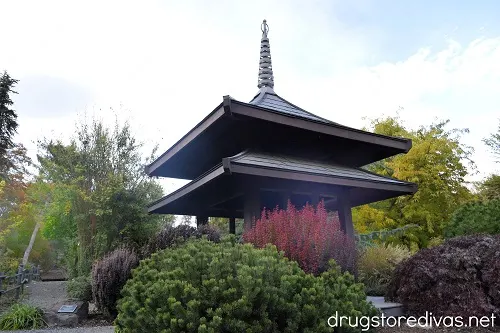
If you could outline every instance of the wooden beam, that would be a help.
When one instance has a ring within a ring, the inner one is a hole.
[[[354,230],[352,218],[351,204],[350,202],[349,191],[346,190],[337,197],[338,204],[337,206],[339,219],[340,221],[340,225],[345,234],[354,240]]]
[[[244,184],[245,185],[244,198],[244,230],[247,230],[253,227],[255,220],[259,218],[261,213],[260,208],[261,208],[260,195],[259,187],[255,184],[249,182]]]

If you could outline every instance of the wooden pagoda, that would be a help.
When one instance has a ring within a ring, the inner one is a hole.
[[[344,126],[317,116],[289,102],[275,93],[267,24],[263,21],[258,86],[259,92],[248,104],[227,96],[223,97],[223,101],[196,126],[151,164],[146,167],[147,175],[191,180],[188,184],[148,206],[148,212],[156,214],[171,214],[196,216],[198,224],[206,224],[209,217],[228,217],[232,233],[235,229],[235,218],[244,218],[244,229],[249,228],[264,208],[285,207],[289,199],[297,208],[309,203],[314,205],[324,199],[326,209],[338,212],[342,228],[350,237],[354,235],[351,208],[357,206],[415,192],[417,188],[415,184],[377,175],[361,168],[366,165],[397,154],[408,152],[412,144],[409,139],[380,135]]]

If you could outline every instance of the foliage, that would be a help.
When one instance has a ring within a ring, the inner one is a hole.
[[[39,309],[29,305],[16,303],[6,312],[0,317],[0,330],[23,330],[38,329],[47,326],[43,319],[43,312]]]
[[[391,245],[380,244],[364,248],[360,254],[358,265],[359,281],[365,285],[366,294],[373,296],[385,296],[387,289],[387,285],[392,277],[393,272],[397,264],[411,256],[411,252],[407,249],[400,245]]]
[[[198,229],[185,224],[181,224],[175,227],[171,226],[167,226],[150,239],[150,240],[141,252],[143,258],[148,257],[154,253],[164,249],[179,245],[192,237],[197,238],[204,236],[206,236],[208,240],[215,242],[220,242],[221,235],[218,228],[209,225],[201,226]]]
[[[132,270],[138,265],[139,259],[137,255],[134,251],[125,248],[121,248],[113,251],[105,256],[94,264],[92,270],[92,292],[96,306],[102,312],[111,317],[116,317],[116,306],[121,290],[131,275]]]
[[[119,303],[119,314],[115,322],[118,332],[248,332],[331,332],[326,319],[338,311],[340,315],[352,316],[375,315],[376,311],[366,300],[362,285],[356,284],[352,275],[344,273],[331,261],[332,267],[318,277],[303,272],[296,263],[288,260],[279,253],[273,245],[259,250],[248,244],[239,244],[233,235],[218,244],[202,239],[188,242],[179,247],[162,251],[141,262],[122,291],[123,297]],[[346,328],[344,332],[354,332],[353,328]]]
[[[209,218],[209,225],[211,225],[217,227],[223,235],[227,235],[230,233],[229,226],[229,218],[210,217],[212,218]],[[243,226],[244,222],[243,219],[236,219],[235,222],[235,235],[240,236],[242,235],[243,231]]]
[[[14,202],[5,212],[0,218],[0,224],[4,227],[0,235],[0,248],[5,248],[4,252],[10,257],[11,261],[19,262],[25,252],[34,231],[36,225],[42,217],[43,208],[50,194],[50,186],[44,183],[37,182],[27,184],[22,193]],[[40,233],[36,233],[34,245],[29,254],[29,261],[38,264],[42,264],[50,261],[50,256],[51,246],[48,240],[43,237]]]
[[[407,260],[398,265],[388,288],[388,298],[402,302],[410,314],[421,315],[427,311],[431,312],[436,316],[491,316],[492,313],[500,316],[500,278],[500,235],[492,236],[474,235],[454,238],[445,241],[442,245],[427,249],[423,249]]]
[[[243,237],[245,242],[249,242],[260,248],[264,247],[268,244],[273,244],[291,260],[295,260],[304,271],[308,273],[318,274],[326,270],[328,261],[333,258],[343,269],[355,273],[356,251],[355,241],[351,239],[341,230],[338,218],[329,219],[323,203],[318,204],[316,209],[308,204],[299,211],[289,202],[286,210],[276,209],[272,211],[264,210],[253,228],[244,232]]]
[[[71,298],[83,301],[92,301],[92,293],[91,276],[80,276],[75,278],[68,281],[67,284],[67,292],[70,297]]]
[[[479,233],[494,234],[500,234],[500,199],[483,202],[471,202],[464,205],[457,210],[445,230],[445,236],[450,237]]]
[[[132,269],[137,266],[139,259],[138,255],[133,251],[123,248],[114,251],[95,263],[92,270],[93,292],[97,307],[109,316],[116,317],[116,305],[120,291],[130,277]],[[141,258],[147,258],[158,251],[180,245],[190,238],[200,238],[203,236],[209,240],[215,242],[220,242],[220,235],[219,230],[211,226],[201,226],[197,229],[190,226],[182,224],[176,227],[168,225],[154,236],[140,251]]]
[[[101,121],[93,120],[90,126],[83,121],[77,125],[76,135],[68,145],[58,141],[47,140],[40,142],[38,160],[40,164],[39,178],[51,184],[53,198],[48,209],[43,233],[47,238],[62,241],[66,250],[66,263],[72,276],[89,274],[92,261],[101,257],[104,253],[123,245],[138,249],[165,224],[171,223],[172,216],[148,215],[144,208],[151,202],[161,197],[162,193],[161,187],[156,181],[145,174],[143,165],[149,163],[153,157],[144,158],[142,152],[142,144],[136,142],[127,123],[121,125],[116,121],[114,128],[108,128]]]
[[[500,199],[500,175],[490,175],[490,176],[480,183],[478,187],[479,193],[479,195],[482,199],[487,200]]]
[[[412,139],[412,147],[408,153],[399,155],[371,164],[368,169],[379,174],[418,184],[418,190],[414,195],[397,197],[369,205],[370,209],[364,208],[356,209],[353,215],[356,230],[362,230],[364,224],[370,227],[363,232],[384,229],[389,229],[411,224],[419,225],[419,228],[411,229],[399,238],[399,242],[410,248],[414,244],[421,248],[425,248],[431,238],[441,236],[445,223],[449,221],[454,211],[464,203],[471,199],[472,195],[465,185],[465,178],[468,173],[468,165],[472,169],[476,166],[470,159],[473,150],[460,142],[461,136],[469,130],[447,130],[448,121],[421,127],[415,130],[406,129],[398,118],[389,117],[384,119],[377,119],[372,122],[372,129],[375,133]]]
[[[382,230],[378,230],[362,234],[357,234],[356,239],[359,246],[363,247],[380,244],[381,243],[390,243],[405,235],[407,231],[414,228],[418,228],[418,225],[407,225],[393,229]]]
[[[496,133],[492,133],[489,137],[484,139],[483,142],[490,148],[496,159],[496,162],[500,163],[500,118],[498,128]]]
[[[17,131],[18,124],[17,121],[17,114],[12,108],[13,102],[10,95],[17,93],[13,89],[18,82],[18,80],[11,78],[9,74],[5,71],[0,76],[0,156],[1,168],[5,170],[5,164],[3,163],[9,160],[4,158],[8,149],[12,148],[13,146],[12,138]]]

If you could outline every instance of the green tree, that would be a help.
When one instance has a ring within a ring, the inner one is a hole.
[[[445,225],[458,207],[472,198],[472,194],[465,185],[465,177],[468,173],[467,165],[474,170],[475,166],[471,158],[472,148],[463,145],[460,141],[461,136],[469,131],[460,129],[446,130],[449,121],[441,122],[413,130],[405,128],[400,119],[393,117],[389,117],[382,119],[377,119],[372,122],[372,128],[375,133],[412,139],[412,149],[406,154],[399,155],[374,163],[366,168],[377,173],[418,184],[418,190],[415,195],[398,197],[369,205],[370,208],[362,207],[356,210],[353,215],[357,229],[361,229],[367,224],[376,229],[400,227],[406,225],[418,225],[420,228],[411,228],[399,240],[409,246],[413,244],[421,248],[426,246],[431,239],[441,236]]]
[[[497,175],[493,174],[488,177],[484,180],[477,186],[478,190],[478,193],[481,199],[485,200],[489,200],[500,199],[500,175]]]
[[[68,145],[58,141],[45,140],[40,142],[38,159],[40,166],[39,176],[41,180],[53,184],[53,198],[49,208],[43,232],[49,239],[63,240],[66,251],[66,259],[71,275],[84,275],[89,273],[92,261],[112,249],[124,244],[137,248],[141,246],[165,223],[171,223],[172,218],[155,215],[148,215],[145,209],[147,204],[162,197],[162,188],[156,181],[145,174],[143,166],[153,158],[154,152],[145,159],[142,153],[143,145],[135,140],[127,123],[120,125],[117,120],[113,128],[106,127],[101,121],[93,120],[89,126],[83,121],[77,125],[76,135]]]
[[[17,93],[13,89],[18,82],[18,80],[11,78],[9,74],[5,71],[0,77],[0,156],[5,156],[7,150],[13,147],[12,137],[16,133],[18,125],[16,112],[12,108],[13,102],[10,95]],[[7,161],[6,159],[2,158],[2,162]]]
[[[496,133],[491,133],[489,137],[483,139],[483,142],[490,148],[496,159],[496,163],[500,163],[500,119],[499,122],[498,128]]]
[[[500,200],[495,199],[482,202],[470,202],[460,207],[453,215],[450,223],[446,226],[445,233],[445,237],[453,237],[480,233],[495,234],[500,234]]]

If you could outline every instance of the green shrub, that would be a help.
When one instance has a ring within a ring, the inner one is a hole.
[[[106,315],[112,317],[116,317],[116,304],[122,288],[131,275],[132,269],[138,265],[139,259],[135,252],[128,249],[122,248],[113,251],[94,264],[92,270],[92,291],[96,307]]]
[[[483,202],[474,202],[468,203],[459,208],[454,214],[450,222],[445,229],[445,234],[447,238],[451,237],[481,233],[492,234],[500,234],[500,199]]]
[[[35,307],[24,304],[14,304],[11,308],[0,317],[0,330],[21,330],[36,329],[44,327],[46,324],[43,319],[43,312],[39,309]]]
[[[92,301],[92,291],[91,280],[90,276],[81,276],[76,278],[72,279],[67,282],[67,292],[70,298],[71,298],[83,301]]]
[[[259,250],[248,244],[238,244],[233,236],[218,244],[203,239],[190,241],[179,247],[162,251],[142,261],[122,290],[123,297],[118,304],[119,313],[115,323],[119,332],[223,332],[247,333],[258,332],[333,332],[327,323],[328,318],[338,311],[339,315],[353,316],[376,315],[376,310],[366,300],[363,285],[355,283],[353,276],[348,273],[341,273],[339,268],[332,260],[330,269],[316,277],[301,270],[296,262],[288,261],[273,245]],[[354,332],[358,330],[346,327],[345,332]]]
[[[109,317],[116,317],[116,303],[119,298],[121,290],[131,275],[132,269],[137,266],[140,258],[148,258],[151,254],[164,249],[176,246],[183,243],[190,238],[198,238],[205,237],[209,240],[215,242],[220,242],[220,233],[216,227],[206,225],[196,228],[186,225],[180,225],[176,227],[168,226],[156,235],[141,249],[140,254],[136,254],[133,250],[122,248],[111,252],[100,260],[94,263],[92,270],[92,291],[97,308]]]
[[[391,279],[394,271],[397,264],[411,256],[411,252],[402,246],[398,245],[391,245],[377,244],[363,249],[358,260],[358,273],[359,281],[365,285],[366,294],[374,296],[382,296],[386,294],[387,286]]]

